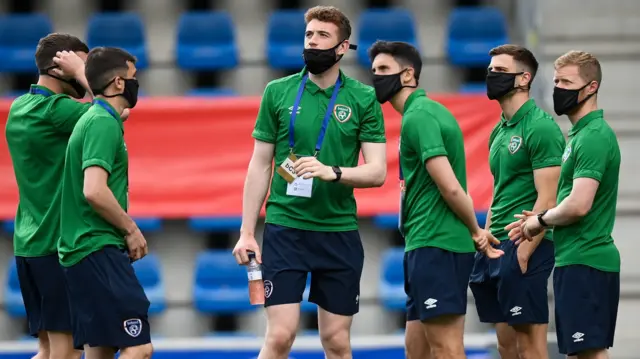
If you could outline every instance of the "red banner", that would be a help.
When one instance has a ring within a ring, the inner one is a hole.
[[[204,99],[143,97],[125,124],[125,135],[130,158],[130,187],[131,213],[136,216],[153,216],[167,218],[185,218],[193,216],[238,216],[241,212],[242,192],[246,170],[253,148],[252,131],[259,105],[259,98]],[[464,133],[467,159],[468,187],[478,210],[486,210],[491,201],[492,183],[487,161],[488,157],[487,139],[500,114],[499,105],[483,96],[471,95],[436,95],[431,97],[447,106],[457,118]],[[400,116],[388,105],[384,105],[384,111],[388,141],[388,175],[385,185],[379,188],[356,190],[359,214],[363,216],[398,212],[398,138],[400,130]],[[0,137],[0,219],[13,218],[18,198],[17,189],[5,137]],[[0,101],[0,118],[4,127],[10,105],[9,101]]]

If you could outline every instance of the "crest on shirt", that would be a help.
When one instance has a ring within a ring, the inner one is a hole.
[[[521,146],[523,141],[521,137],[517,136],[512,136],[508,145],[508,149],[511,154],[514,154],[519,150]]]
[[[293,110],[293,106],[290,106],[288,109],[290,115],[292,114]],[[299,105],[296,112],[296,115],[299,115],[301,110],[301,108]]]
[[[334,106],[333,113],[335,118],[341,123],[343,123],[349,120],[352,115],[352,110],[350,107],[343,105],[338,104]]]
[[[562,162],[564,163],[569,157],[572,151],[571,145],[568,145],[565,149],[565,150],[562,157]]]
[[[123,324],[125,332],[132,337],[138,337],[142,331],[142,322],[141,320],[136,318],[137,319],[129,319],[125,320]]]

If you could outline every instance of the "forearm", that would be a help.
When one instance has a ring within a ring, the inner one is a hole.
[[[460,190],[456,190],[446,194],[442,194],[445,201],[453,212],[462,220],[471,233],[473,233],[479,229],[479,227],[473,206],[473,203],[471,197],[461,189]]]
[[[250,162],[244,186],[243,193],[242,225],[240,231],[244,234],[255,235],[255,230],[258,218],[269,188],[269,182],[271,178],[272,167],[270,163],[267,165],[261,165]]]
[[[106,187],[89,195],[85,195],[86,200],[96,212],[103,218],[126,234],[134,232],[137,228],[135,221],[125,212],[109,188]]]
[[[489,230],[492,222],[491,221],[491,217],[492,213],[490,207],[489,208],[486,215],[485,226],[485,230]]]
[[[357,188],[362,188],[379,187],[384,184],[386,176],[386,163],[366,163],[356,167],[340,167],[342,174],[341,178],[339,182],[343,184]]]
[[[550,227],[557,226],[564,226],[572,224],[580,220],[588,212],[583,208],[581,208],[573,201],[571,196],[569,196],[556,207],[547,211],[543,218],[544,222]]]
[[[521,250],[526,252],[527,258],[530,257],[545,236],[545,230],[538,235],[533,238],[532,241],[525,241],[520,244]],[[539,196],[534,205],[533,212],[538,213],[546,209],[552,208],[555,204],[555,198],[551,199],[544,199]]]

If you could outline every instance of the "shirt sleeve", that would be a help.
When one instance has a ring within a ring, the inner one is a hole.
[[[432,113],[424,112],[410,114],[402,121],[406,121],[403,128],[403,142],[406,137],[411,147],[417,152],[424,163],[431,158],[439,156],[446,156],[447,152],[444,143],[442,132],[439,123],[432,118]]]
[[[274,104],[272,91],[273,92],[272,86],[270,83],[265,89],[262,97],[260,106],[254,129],[252,133],[252,137],[263,142],[274,143],[276,142],[278,127],[278,119]]]
[[[99,117],[88,123],[83,136],[82,169],[84,170],[89,167],[94,166],[98,166],[111,173],[118,148],[123,140],[122,131],[117,121],[111,117]]]
[[[534,128],[530,129],[529,134],[525,140],[525,144],[527,147],[531,163],[534,170],[542,168],[557,166],[561,165],[565,144],[564,136],[558,125],[552,119],[542,118],[537,120]]]
[[[66,96],[57,96],[52,102],[49,109],[49,117],[53,124],[60,132],[70,134],[80,118],[91,106],[91,102],[82,103],[70,98]]]
[[[359,142],[386,143],[384,120],[380,103],[376,99],[373,93],[373,99],[365,111],[361,122],[359,136]]]
[[[581,178],[590,178],[601,181],[608,164],[610,152],[609,140],[597,132],[591,131],[584,134],[576,148],[572,149],[575,157],[574,179]]]

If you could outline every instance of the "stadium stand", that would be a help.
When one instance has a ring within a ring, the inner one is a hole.
[[[164,283],[162,279],[160,260],[158,256],[154,253],[150,253],[143,258],[133,263],[133,265],[136,275],[150,302],[149,315],[153,316],[161,314],[166,308],[166,296]]]
[[[147,44],[144,25],[142,19],[138,14],[134,13],[105,12],[103,13],[97,13],[90,18],[88,23],[87,38],[87,43],[90,48],[101,46],[122,47],[137,58],[136,67],[141,70],[147,69],[149,65]]]
[[[299,70],[305,65],[302,57],[302,53],[304,46],[302,40],[304,37],[305,26],[303,10],[276,10],[270,14],[267,24],[267,32],[265,54],[269,66],[275,69],[286,70]]]
[[[13,257],[11,257],[8,268],[8,272],[4,293],[4,308],[11,317],[18,318],[26,317],[26,314],[24,306],[19,282],[16,263]]]
[[[368,50],[376,40],[401,41],[407,42],[419,48],[414,17],[409,10],[399,8],[395,9],[381,9],[377,8],[364,10],[360,15],[360,22],[357,29],[358,33],[358,45],[357,54],[358,62],[364,67],[369,69],[371,62],[368,55]]]
[[[406,295],[404,289],[403,260],[404,256],[404,248],[400,247],[386,249],[382,256],[380,269],[381,273],[380,277],[379,296],[382,304],[385,309],[392,311],[405,311],[406,305]]]
[[[44,14],[24,14],[5,14],[0,17],[0,56],[3,60],[0,63],[0,73],[30,73],[37,74],[34,58],[36,46],[40,38],[45,36],[52,31],[53,26],[48,16]]]

